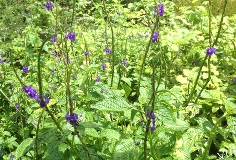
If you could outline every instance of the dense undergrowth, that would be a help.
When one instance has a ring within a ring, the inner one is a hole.
[[[73,0],[69,2],[63,0],[53,1],[30,1],[21,0],[17,1],[0,2],[3,12],[0,17],[0,86],[0,159],[30,159],[62,160],[113,159],[118,160],[145,159],[163,160],[218,159],[236,159],[236,58],[236,16],[233,7],[235,1],[194,1],[187,3],[181,0],[156,2],[147,0],[135,1],[99,1]]]

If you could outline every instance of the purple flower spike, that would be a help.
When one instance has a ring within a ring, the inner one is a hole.
[[[157,40],[159,36],[157,32],[154,32],[153,34],[152,41],[153,43],[157,42]]]
[[[107,66],[106,66],[105,62],[102,66],[102,69],[105,70]]]
[[[211,55],[216,53],[216,48],[212,47],[213,48],[208,48],[206,51],[206,55],[208,56],[212,56]]]
[[[164,4],[158,4],[159,11],[159,15],[162,16],[164,15]]]
[[[74,32],[75,33],[70,32],[69,31],[65,37],[68,41],[69,38],[70,40],[75,41],[76,37],[76,33]]]
[[[76,123],[78,119],[78,114],[74,113],[70,115],[68,112],[65,117],[68,122],[69,120],[71,125],[77,124]]]
[[[0,63],[4,63],[4,59],[0,59]]]
[[[137,141],[135,145],[138,146],[142,143],[139,141],[138,142]]]
[[[48,10],[48,11],[52,9],[53,7],[54,9],[54,4],[50,1],[48,1],[45,6],[46,10]]]
[[[5,55],[5,53],[3,51],[1,54],[1,57],[4,57]]]
[[[88,56],[88,51],[84,52],[84,55],[87,56]]]
[[[95,81],[98,82],[100,81],[100,77],[98,76]]]
[[[105,47],[105,50],[107,54],[111,54],[112,50],[111,50],[107,47]]]
[[[23,66],[23,68],[22,69],[24,73],[28,73],[28,66]]]
[[[56,42],[57,41],[57,37],[55,36],[56,35],[52,36],[52,42]]]
[[[15,107],[18,111],[20,109],[20,105],[18,104],[17,103]]]
[[[146,115],[147,118],[150,118],[151,116],[151,111],[149,110],[147,110]]]
[[[154,120],[156,117],[154,113],[152,113],[152,119]]]
[[[23,89],[26,94],[31,98],[33,98],[31,99],[37,98],[37,93],[35,89],[30,86],[24,86]]]
[[[156,129],[155,126],[153,126],[150,128],[153,133]]]
[[[13,155],[11,155],[10,158],[10,160],[13,160],[15,156]]]
[[[158,7],[154,6],[154,17],[156,17],[157,13],[157,8]]]
[[[41,101],[41,100],[39,95],[37,95],[36,99],[38,102],[41,108],[45,107],[47,103],[48,104],[50,100],[48,97],[44,96],[42,96],[42,97],[44,101],[45,102]]]

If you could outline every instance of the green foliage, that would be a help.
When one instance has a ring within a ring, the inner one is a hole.
[[[211,1],[211,12],[209,16],[209,1],[200,0],[184,1],[180,0],[168,1],[161,1],[164,5],[164,16],[153,17],[153,7],[159,2],[146,0],[121,0],[102,1],[74,0],[69,2],[64,0],[53,1],[54,7],[49,11],[45,9],[45,1],[15,1],[0,1],[0,8],[3,12],[0,16],[0,55],[0,75],[0,159],[9,159],[12,154],[17,159],[29,159],[62,160],[66,159],[91,160],[141,160],[151,159],[157,160],[221,159],[233,159],[236,155],[236,78],[236,46],[235,39],[236,31],[235,0],[228,0],[222,26],[220,24],[224,1]],[[39,95],[41,91],[44,96],[49,97],[50,101],[44,108],[40,108],[39,99],[32,99],[22,89],[25,85],[34,87]],[[78,118],[75,125],[71,125],[66,114],[77,114]],[[206,57],[206,51],[207,47],[215,47],[217,53]],[[159,36],[157,42],[151,43],[153,31],[158,32]],[[69,32],[76,33],[75,41],[65,38]],[[26,74],[22,70],[22,66],[28,66],[29,70]],[[152,110],[154,115],[147,117],[147,110]],[[57,37],[56,42],[52,42],[52,35]],[[105,47],[111,49],[111,53],[106,52]],[[106,64],[106,68],[102,69],[102,64]],[[20,108],[16,109],[16,104],[20,104]],[[83,54],[88,51],[88,55]],[[157,26],[154,25],[157,20]]]

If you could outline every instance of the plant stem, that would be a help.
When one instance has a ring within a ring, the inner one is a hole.
[[[148,43],[146,47],[146,48],[142,62],[140,73],[138,81],[137,93],[137,97],[139,97],[140,93],[139,92],[141,81],[142,76],[143,74],[145,61],[146,61],[147,54],[149,50],[152,39],[152,37],[157,25],[158,25],[159,20],[159,16],[157,16],[156,19],[154,26],[152,30],[152,32]]]
[[[156,71],[156,65],[154,59],[152,62],[152,70],[153,68],[152,77],[152,98],[151,96],[152,101],[152,105],[150,115],[151,117],[152,115],[154,112],[155,104],[156,96],[156,92],[155,88],[156,90],[155,83],[156,83],[155,80],[156,74],[155,69]],[[147,121],[146,129],[145,133],[144,144],[144,160],[147,160],[147,143],[149,131],[150,129],[151,118],[150,116]],[[153,156],[155,156],[154,154]]]
[[[115,49],[114,42],[115,42],[114,38],[114,34],[113,27],[111,23],[109,15],[106,9],[105,0],[103,0],[103,5],[105,14],[107,17],[108,22],[110,26],[112,37],[112,54],[111,52],[112,56],[112,70],[111,68],[112,74],[110,87],[114,86],[113,85],[114,74],[115,60],[115,56],[114,52],[115,54],[114,49]]]

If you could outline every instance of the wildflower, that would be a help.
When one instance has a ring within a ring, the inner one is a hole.
[[[206,55],[208,56],[212,56],[211,55],[216,53],[216,48],[212,47],[213,48],[208,48],[206,51]]]
[[[159,36],[157,32],[154,32],[152,37],[152,41],[153,43],[157,42],[157,40]]]
[[[111,50],[107,47],[105,47],[105,50],[107,54],[111,54],[112,50]]]
[[[105,70],[106,66],[107,67],[105,63],[102,65],[102,69]]]
[[[55,69],[53,69],[51,70],[52,74],[53,75],[54,75]]]
[[[140,119],[140,123],[143,123],[144,122],[143,118],[141,121]]]
[[[125,66],[128,66],[128,62],[124,60],[123,59],[121,63]]]
[[[70,115],[69,112],[68,112],[65,117],[67,121],[70,121],[70,124],[73,125],[77,122],[78,118],[78,115],[75,113],[74,113]]]
[[[151,115],[151,111],[149,110],[147,110],[146,115],[147,118],[150,118]]]
[[[234,83],[236,84],[236,76],[234,79]]]
[[[18,104],[17,103],[15,107],[18,111],[20,109],[20,105]]]
[[[157,13],[157,8],[158,7],[154,6],[154,17],[156,17]]]
[[[100,81],[100,77],[98,76],[95,81],[98,82]]]
[[[13,155],[11,155],[10,158],[10,160],[13,160],[15,156]]]
[[[164,15],[164,4],[158,4],[159,11],[159,15],[162,16]]]
[[[5,61],[8,63],[11,61],[9,60]]]
[[[150,128],[153,133],[156,129],[155,126],[153,126]]]
[[[2,154],[2,150],[0,150],[0,154]]]
[[[64,37],[68,40],[69,38],[70,40],[75,41],[76,37],[76,33],[68,32],[66,33],[68,34]]]
[[[46,10],[48,10],[48,11],[52,9],[53,7],[54,9],[54,4],[50,1],[48,1],[45,6]]]
[[[56,35],[52,36],[52,42],[56,42],[57,41],[57,37],[55,36]]]
[[[24,73],[28,73],[28,66],[23,66],[23,68],[22,69]]]
[[[0,63],[4,63],[4,59],[0,59]]]
[[[100,90],[100,93],[104,93],[104,90]]]
[[[4,57],[5,55],[5,53],[3,51],[1,54],[1,57]]]
[[[37,95],[36,99],[38,102],[41,108],[45,107],[47,103],[48,104],[50,100],[48,97],[44,96],[42,96],[43,100],[42,102],[41,99],[39,95]]]
[[[138,146],[142,143],[139,141],[138,142],[137,141],[135,145]]]
[[[37,97],[37,93],[35,89],[30,86],[24,86],[23,89],[26,94],[28,94],[29,97],[33,99]]]
[[[152,112],[152,117],[150,118],[155,119],[156,117],[154,113],[153,113]]]
[[[87,51],[83,53],[85,54],[83,55],[88,56],[89,52],[88,53]]]

